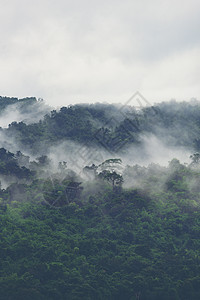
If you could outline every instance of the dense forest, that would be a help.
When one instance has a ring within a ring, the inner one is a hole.
[[[131,106],[110,105],[101,103],[72,105],[56,109],[49,107],[43,100],[32,97],[23,99],[4,97],[0,97],[0,240],[0,300],[80,299],[137,300],[200,300],[200,107],[200,103],[196,101],[178,103],[173,101],[137,109]]]

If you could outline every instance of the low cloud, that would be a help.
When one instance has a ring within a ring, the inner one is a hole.
[[[187,100],[193,97],[199,98],[200,93],[198,81],[199,75],[199,54],[200,42],[198,30],[200,21],[199,17],[200,3],[196,0],[188,1],[172,0],[166,2],[143,0],[139,2],[127,1],[123,3],[119,1],[74,1],[31,1],[19,0],[5,1],[0,2],[0,16],[3,25],[0,29],[1,40],[0,44],[1,84],[1,95],[24,97],[33,95],[43,98],[52,105],[66,105],[71,103],[84,102],[108,101],[113,102],[126,101],[134,91],[140,90],[151,102],[174,98]]]

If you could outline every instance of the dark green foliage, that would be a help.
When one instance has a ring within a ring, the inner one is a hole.
[[[115,172],[115,171],[110,172],[109,170],[103,170],[103,171],[99,173],[98,177],[111,183],[113,188],[113,191],[117,186],[121,186],[123,182],[123,177]]]
[[[7,97],[1,97],[0,95],[0,111],[4,109],[8,106],[15,104],[21,104],[25,106],[30,105],[31,105],[37,102],[36,98],[34,97],[32,97],[20,99],[12,97],[13,98]]]
[[[63,107],[58,111],[54,110],[43,119],[37,123],[28,125],[23,122],[13,122],[8,129],[4,129],[5,133],[17,138],[19,142],[33,151],[37,152],[44,144],[47,145],[67,139],[79,142],[106,148],[107,150],[115,152],[131,144],[139,145],[141,142],[140,134],[154,134],[165,143],[173,145],[199,149],[200,120],[200,106],[198,102],[194,103],[180,103],[172,102],[170,103],[162,103],[152,107],[147,107],[138,112],[127,107],[126,112],[122,114],[120,109],[116,106],[112,105],[79,105]],[[21,101],[26,109],[32,102],[40,103],[34,98],[23,99],[19,100],[10,98],[5,101],[13,103]]]
[[[26,178],[27,180],[30,179],[34,174],[34,173],[24,166],[20,167],[16,158],[13,153],[10,152],[3,148],[0,148],[0,174],[6,176],[17,176],[15,177],[19,179]]]
[[[200,221],[199,194],[192,193],[197,204],[193,204],[191,191],[187,188],[183,189],[167,185],[167,190],[158,194],[140,189],[123,190],[119,193],[111,191],[96,193],[88,198],[82,198],[81,194],[66,196],[70,188],[77,190],[80,186],[79,182],[52,180],[36,180],[30,185],[18,185],[9,187],[8,192],[14,188],[26,197],[26,201],[15,201],[8,205],[8,201],[2,200],[0,207],[0,288],[1,292],[0,299],[96,299],[132,299],[153,300],[158,299],[198,300],[200,293],[200,258],[199,254],[200,240],[199,235]],[[173,160],[170,164],[171,175],[174,181],[183,184],[185,174],[196,175],[194,171]],[[4,198],[8,197],[4,190]],[[57,205],[53,205],[55,200]]]
[[[84,300],[199,300],[200,296],[200,172],[198,168],[199,157],[196,153],[191,156],[192,162],[189,166],[183,165],[176,159],[172,160],[167,168],[152,163],[147,167],[137,166],[128,166],[121,172],[121,159],[111,158],[98,165],[92,164],[84,168],[84,173],[88,180],[83,183],[77,174],[68,169],[68,161],[58,162],[58,168],[53,173],[51,161],[45,151],[38,152],[41,146],[46,150],[49,145],[68,139],[78,142],[98,145],[104,142],[101,137],[110,142],[103,145],[112,151],[116,150],[116,137],[119,145],[140,144],[140,133],[155,133],[162,138],[166,131],[172,144],[189,146],[194,142],[197,148],[199,144],[200,115],[199,104],[176,104],[172,105],[161,104],[153,108],[145,108],[142,112],[130,111],[126,118],[122,117],[115,107],[99,105],[80,105],[64,107],[57,112],[53,111],[38,123],[28,125],[23,122],[13,123],[8,128],[2,131],[32,150],[36,157],[32,162],[28,156],[19,151],[14,154],[0,147],[0,177],[7,180],[7,186],[0,189],[0,300],[15,300],[19,299],[52,300],[57,299]],[[22,100],[0,98],[0,109]],[[115,116],[114,120],[109,120],[112,112]],[[25,110],[28,102],[23,100]]]
[[[80,198],[81,192],[83,188],[83,187],[80,186],[81,182],[70,181],[66,179],[61,181],[60,180],[51,178],[51,179],[46,180],[43,182],[43,186],[42,191],[44,199],[48,204],[53,206],[54,207],[61,207],[66,205]]]

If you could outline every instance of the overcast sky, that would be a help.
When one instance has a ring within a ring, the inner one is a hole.
[[[0,0],[0,95],[23,97],[28,96],[40,97],[53,106],[82,102],[124,102],[137,91],[141,92],[146,99],[152,103],[171,99],[188,100],[193,97],[200,99],[200,0],[130,0],[103,0],[99,1],[93,0]]]

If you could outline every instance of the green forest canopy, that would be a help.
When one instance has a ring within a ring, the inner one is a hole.
[[[23,122],[15,122],[0,131],[9,139],[16,137],[25,148],[31,147],[36,158],[31,158],[20,150],[14,152],[0,147],[0,176],[2,183],[0,194],[0,300],[35,299],[85,299],[170,300],[198,300],[200,295],[200,176],[198,144],[200,112],[198,103],[164,103],[153,108],[145,108],[142,113],[131,111],[127,118],[121,120],[116,107],[108,106],[107,112],[104,105],[80,105],[66,107],[47,115],[39,122],[28,125]],[[83,173],[77,174],[68,168],[68,162],[62,161],[53,170],[51,159],[40,151],[40,143],[50,144],[68,139],[81,143],[86,141],[97,145],[101,136],[106,136],[110,139],[109,150],[115,151],[114,140],[117,136],[124,147],[132,143],[142,146],[139,135],[143,132],[155,133],[162,138],[164,130],[173,145],[191,146],[191,164],[185,165],[175,158],[169,162],[168,166],[162,166],[153,163],[148,166],[128,165],[120,169],[122,162],[120,158],[110,158],[98,165],[85,166]],[[112,113],[120,120],[111,124],[109,120]],[[84,180],[84,172],[92,172],[93,176]],[[91,138],[98,132],[98,139]]]

